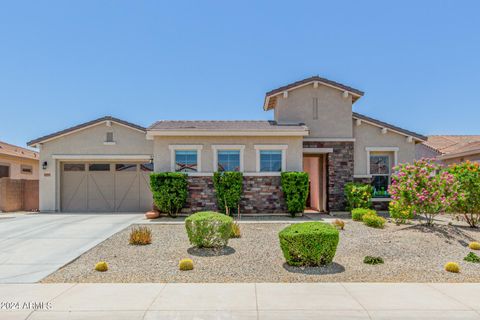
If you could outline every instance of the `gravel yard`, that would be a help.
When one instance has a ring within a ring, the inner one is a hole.
[[[183,225],[151,225],[153,236],[153,244],[145,246],[132,246],[128,244],[129,228],[118,233],[84,254],[76,260],[43,280],[42,282],[324,282],[338,281],[349,282],[480,282],[480,263],[471,263],[463,261],[463,257],[471,251],[467,246],[470,241],[480,241],[480,231],[461,226],[439,225],[429,228],[414,222],[410,225],[398,226],[387,222],[385,229],[374,229],[347,219],[345,229],[340,232],[340,242],[333,264],[325,267],[313,268],[299,268],[287,266],[279,246],[278,232],[289,224],[275,223],[257,223],[241,224],[242,238],[230,240],[227,248],[217,253],[209,249],[195,249],[190,245]],[[191,271],[178,271],[178,261],[183,258],[191,258],[194,262],[195,269]],[[380,256],[384,258],[386,264],[373,266],[362,263],[365,255]],[[454,274],[443,271],[443,265],[449,261],[459,262],[462,273]],[[110,267],[109,271],[102,273],[93,270],[95,263],[101,260],[107,261]]]

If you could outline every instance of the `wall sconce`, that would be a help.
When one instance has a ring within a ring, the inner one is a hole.
[[[149,161],[150,165],[151,163],[152,165],[154,160],[152,156]]]
[[[42,169],[45,170],[47,169],[47,165],[48,165],[47,161],[44,161],[42,164]]]

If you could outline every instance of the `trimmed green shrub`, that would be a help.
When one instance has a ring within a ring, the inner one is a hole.
[[[350,182],[345,185],[344,189],[344,193],[347,203],[347,210],[351,211],[352,210],[358,208],[371,208],[371,201],[373,190],[372,185]]]
[[[240,172],[215,172],[213,178],[214,187],[215,189],[218,207],[220,211],[229,214],[237,210],[243,190],[243,174]]]
[[[220,213],[204,211],[196,213],[190,216],[185,219],[185,225],[190,243],[198,247],[205,247],[209,248],[222,247],[227,245],[228,241],[232,234],[232,229],[233,219],[230,217]]]
[[[363,262],[366,264],[375,265],[379,264],[383,264],[384,262],[383,258],[379,257],[369,256],[365,256]]]
[[[363,221],[363,216],[366,214],[372,214],[376,215],[376,211],[372,209],[358,208],[351,210],[352,216],[352,220],[357,221]]]
[[[480,263],[480,257],[473,252],[470,252],[465,258],[464,256],[464,261],[475,263]]]
[[[187,175],[183,173],[163,172],[161,173],[154,173],[150,174],[150,185],[156,207],[162,212],[167,213],[174,218],[183,207],[186,201],[188,193],[188,186]]]
[[[413,210],[411,205],[409,206],[402,206],[399,201],[393,200],[389,202],[389,213],[391,218],[394,219],[395,223],[398,225],[406,223],[408,219],[413,219],[414,215]]]
[[[279,232],[280,245],[287,263],[293,266],[319,266],[331,263],[335,255],[337,246],[339,241],[339,231],[333,225],[320,222],[307,222],[303,223],[293,224]]]
[[[377,228],[384,228],[384,225],[386,221],[384,218],[379,216],[375,213],[376,214],[370,213],[363,215],[363,220],[364,224],[370,227]]]
[[[309,180],[308,173],[304,172],[281,172],[281,183],[282,189],[284,194],[288,212],[293,216],[297,213],[301,213],[305,210],[306,204],[307,199],[309,191]]]

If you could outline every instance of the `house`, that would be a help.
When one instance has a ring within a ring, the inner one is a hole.
[[[351,111],[352,105],[364,95],[362,91],[318,76],[314,76],[267,92],[263,106],[264,111],[273,110],[273,121],[158,121],[146,128],[112,117],[104,117],[30,141],[27,145],[39,148],[42,167],[40,178],[40,211],[144,211],[151,208],[152,202],[148,184],[149,172],[179,171],[188,173],[189,195],[185,213],[216,208],[212,176],[218,170],[236,170],[244,173],[244,191],[240,206],[243,213],[273,213],[286,211],[280,184],[280,172],[285,171],[305,171],[309,173],[311,189],[308,202],[310,208],[320,211],[340,211],[345,209],[344,186],[347,182],[358,181],[373,184],[376,190],[375,203],[377,207],[385,207],[389,200],[386,192],[393,166],[400,162],[411,162],[415,157],[415,145],[426,140],[424,136]]]
[[[33,180],[38,180],[39,176],[38,164],[39,162],[39,154],[34,151],[10,144],[0,141],[0,178],[22,179]]]
[[[427,137],[427,141],[417,145],[417,153],[416,157],[420,158],[424,157],[429,158],[435,158],[442,164],[448,165],[469,160],[470,161],[480,162],[480,135],[433,135]]]

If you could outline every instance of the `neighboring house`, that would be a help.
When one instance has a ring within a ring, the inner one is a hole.
[[[40,177],[40,211],[142,211],[150,209],[152,201],[148,186],[148,174],[153,171],[163,172],[176,171],[187,172],[189,182],[189,195],[185,212],[217,208],[212,180],[213,172],[220,170],[244,172],[244,190],[240,206],[243,213],[270,213],[287,211],[280,185],[280,172],[285,171],[305,171],[309,173],[311,190],[307,206],[319,211],[340,211],[345,209],[344,185],[352,180],[374,184],[376,191],[375,203],[383,208],[388,202],[387,190],[392,169],[397,163],[414,161],[415,145],[427,139],[421,135],[351,111],[353,103],[363,96],[362,91],[316,76],[267,92],[264,102],[264,111],[274,110],[273,121],[159,121],[146,128],[112,117],[105,117],[30,141],[27,145],[39,147],[42,170]]]
[[[427,157],[428,158],[435,158],[445,165],[462,162],[467,160],[472,161],[480,162],[480,135],[433,135],[427,137],[427,141],[417,145],[417,158]]]
[[[39,154],[34,151],[0,141],[0,178],[7,177],[13,179],[17,179],[38,180],[39,176]]]

